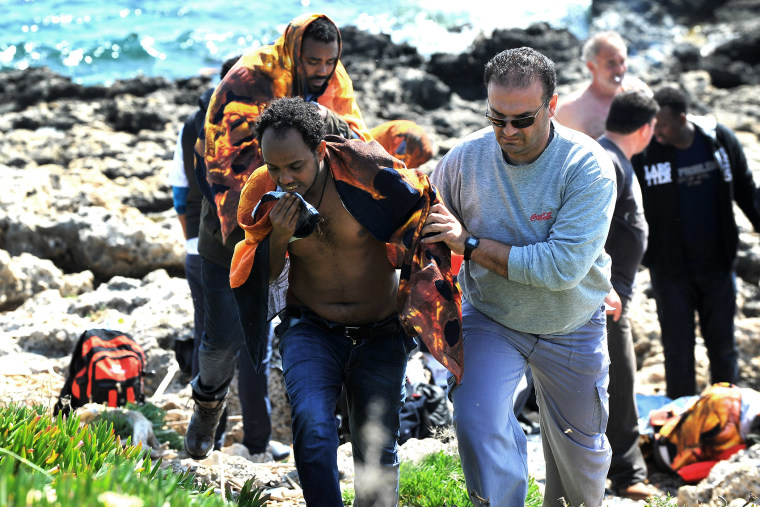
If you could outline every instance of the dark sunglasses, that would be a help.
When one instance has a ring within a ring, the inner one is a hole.
[[[510,123],[513,128],[520,129],[524,129],[533,125],[538,114],[548,103],[550,98],[543,103],[533,115],[523,117],[511,120],[507,120],[493,117],[486,111],[485,116],[490,123],[497,128],[502,128],[506,127],[507,123]]]

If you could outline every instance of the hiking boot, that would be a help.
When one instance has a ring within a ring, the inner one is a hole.
[[[188,426],[184,441],[185,449],[190,456],[196,459],[204,459],[210,454],[214,447],[216,430],[225,407],[225,400],[213,401],[202,401],[193,396],[195,403],[194,413]]]
[[[270,443],[270,450],[274,461],[280,461],[286,459],[291,454],[291,450],[290,446],[281,443],[273,440]]]

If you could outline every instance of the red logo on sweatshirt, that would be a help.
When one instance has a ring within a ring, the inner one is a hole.
[[[552,219],[552,212],[543,212],[545,213],[538,214],[534,213],[530,218],[531,221],[541,221],[548,220]]]

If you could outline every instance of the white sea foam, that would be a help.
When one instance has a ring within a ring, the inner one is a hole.
[[[0,19],[0,30],[4,35],[0,45],[0,71],[45,65],[84,84],[105,83],[139,74],[164,76],[171,79],[196,75],[201,68],[218,65],[228,57],[274,41],[293,17],[306,12],[325,12],[340,26],[354,25],[364,30],[390,34],[393,42],[413,45],[424,57],[436,52],[455,53],[466,51],[476,37],[482,34],[488,37],[496,28],[524,28],[535,22],[545,21],[556,27],[566,27],[580,39],[586,38],[591,0],[533,0],[521,3],[486,0],[469,0],[464,4],[459,0],[387,0],[371,3],[346,0],[279,0],[275,3],[249,2],[203,2],[191,0],[180,5],[174,0],[132,0],[129,10],[112,2],[94,3],[90,0],[37,0],[18,4]]]

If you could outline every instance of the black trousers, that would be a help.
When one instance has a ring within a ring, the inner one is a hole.
[[[647,476],[646,464],[639,445],[638,412],[635,397],[636,360],[629,316],[629,301],[622,299],[623,310],[620,318],[616,323],[611,316],[607,316],[608,349],[610,357],[609,380],[609,417],[606,432],[612,452],[611,464],[608,473],[613,489],[623,488],[645,480]]]
[[[711,383],[722,382],[736,383],[738,379],[738,356],[734,334],[734,319],[736,311],[736,296],[735,273],[729,269],[704,272],[679,274],[650,268],[650,273],[661,330],[661,337],[664,350],[667,394],[671,399],[698,394],[695,375],[695,311],[699,318],[700,331],[706,346],[710,363]]]

